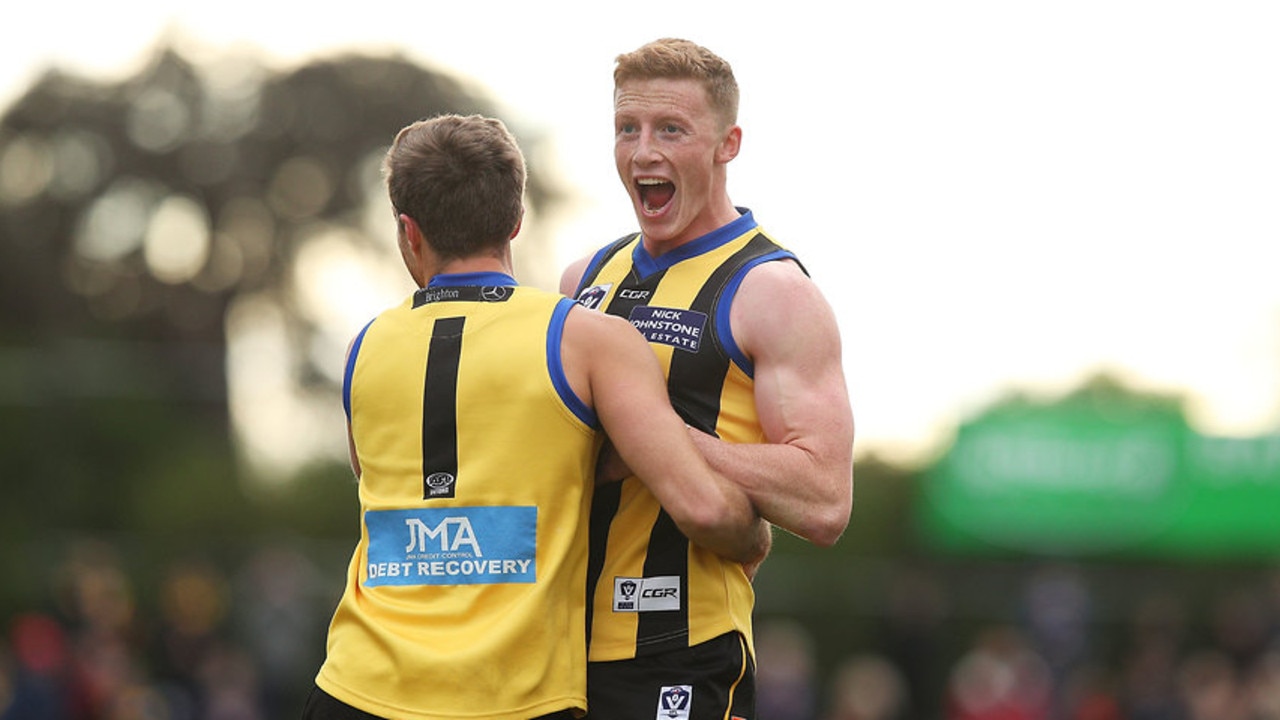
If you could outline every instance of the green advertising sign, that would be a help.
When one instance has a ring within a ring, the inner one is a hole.
[[[1016,403],[996,408],[960,428],[951,450],[926,474],[918,520],[925,537],[940,548],[968,551],[992,550],[1052,554],[1124,554],[1213,557],[1280,556],[1280,435],[1242,439],[1201,436],[1189,428],[1179,409],[1149,403],[1097,402],[1096,398],[1075,398],[1051,405]]]

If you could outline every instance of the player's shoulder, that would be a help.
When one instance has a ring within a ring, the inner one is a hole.
[[[621,250],[640,238],[640,232],[630,232],[595,248],[587,254],[576,259],[567,266],[561,275],[562,291],[566,284],[575,284],[594,266],[601,265],[617,255]]]
[[[561,275],[559,287],[560,292],[565,295],[570,297],[577,291],[577,287],[585,273],[592,258],[591,254],[580,258],[570,263],[563,271]]]
[[[639,334],[627,319],[597,310],[590,309],[576,302],[567,314],[565,330],[566,334],[573,334],[578,339],[585,339],[591,341],[607,341],[610,336],[622,335],[639,337]]]
[[[739,292],[771,294],[792,289],[802,289],[811,290],[816,288],[810,276],[797,260],[790,256],[784,256],[765,262],[761,262],[749,268],[743,276]]]
[[[758,340],[774,342],[781,336],[812,331],[814,322],[829,324],[833,309],[815,282],[799,265],[789,260],[777,260],[756,265],[744,276],[734,296],[731,313],[734,333],[741,347],[749,352]]]

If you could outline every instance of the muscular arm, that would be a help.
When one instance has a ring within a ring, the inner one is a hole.
[[[691,439],[682,420],[671,407],[659,363],[643,337],[623,319],[576,307],[567,318],[562,349],[568,379],[580,398],[594,406],[600,420],[620,456],[647,487],[689,539],[733,561],[756,563],[766,554],[769,540],[767,523],[760,519],[746,493],[708,465]]]
[[[729,444],[695,431],[690,433],[711,465],[746,490],[761,515],[776,525],[823,547],[834,544],[847,527],[852,506],[852,453],[854,425],[842,368],[840,339],[834,315],[814,284],[791,262],[769,262],[752,269],[744,279],[730,313],[735,341],[754,363],[755,400],[767,444]]]

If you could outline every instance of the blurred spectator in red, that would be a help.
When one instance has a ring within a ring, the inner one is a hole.
[[[10,627],[10,646],[12,650],[12,662],[7,685],[8,701],[0,715],[1,720],[87,720],[93,717],[87,685],[71,653],[65,632],[59,623],[50,616],[39,613],[26,613],[13,618]]]
[[[980,633],[972,648],[963,655],[952,670],[946,697],[947,705],[946,720],[1051,720],[1050,700],[1051,676],[1044,660],[1033,651],[1020,632],[1011,627],[1000,626],[986,629]]]

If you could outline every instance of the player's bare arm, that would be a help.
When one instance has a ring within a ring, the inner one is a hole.
[[[745,491],[709,467],[693,443],[682,420],[670,406],[660,365],[643,337],[624,319],[575,307],[566,321],[563,347],[565,368],[570,372],[569,381],[580,398],[592,405],[621,457],[660,502],[683,533],[693,541],[729,559],[745,563],[757,562],[767,551],[767,531]],[[585,376],[576,369],[586,368]]]
[[[601,484],[622,480],[632,474],[617,452],[611,441],[606,440],[605,444],[601,451],[596,473],[596,483]],[[585,256],[568,266],[562,274],[559,288],[559,292],[568,297],[573,297],[591,259],[591,256]]]
[[[745,489],[761,515],[774,524],[823,547],[833,545],[847,527],[852,507],[852,453],[854,426],[842,365],[839,332],[832,310],[812,281],[790,262],[769,262],[752,269],[745,277],[731,308],[731,324],[735,340],[754,365],[755,401],[767,444],[728,444],[701,433],[692,433],[711,465]]]

